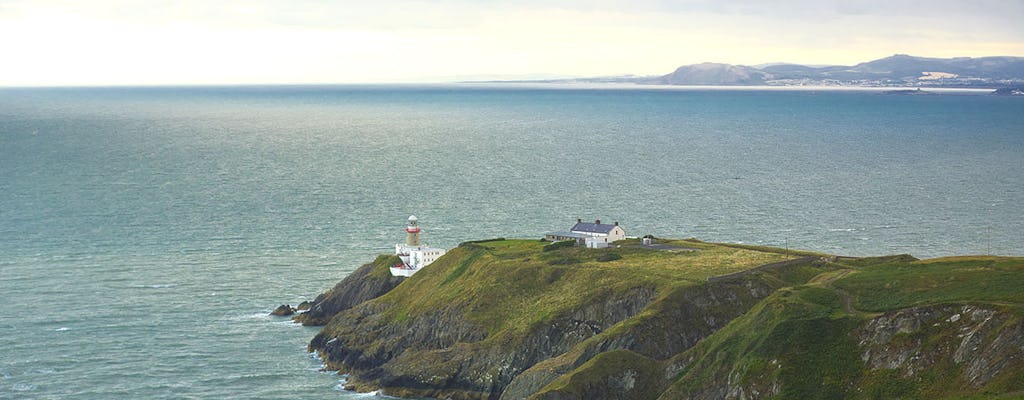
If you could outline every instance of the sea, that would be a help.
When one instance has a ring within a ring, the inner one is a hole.
[[[309,300],[404,238],[405,219],[417,215],[427,244],[450,248],[463,241],[486,238],[540,238],[544,232],[567,229],[578,219],[620,223],[628,234],[776,246],[855,256],[907,253],[922,258],[971,254],[1024,255],[1024,98],[991,96],[978,91],[950,91],[935,95],[886,95],[877,90],[617,87],[569,85],[427,84],[423,85],[27,88],[0,88],[0,386],[0,399],[351,399],[373,396],[343,391],[344,376],[326,371],[305,346],[318,330],[267,315],[275,306]]]

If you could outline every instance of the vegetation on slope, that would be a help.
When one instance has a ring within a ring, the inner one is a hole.
[[[1020,258],[1008,258],[985,256],[953,257],[910,262],[896,261],[868,266],[834,283],[835,288],[843,289],[856,297],[856,306],[859,310],[878,312],[923,305],[956,302],[982,302],[1007,303],[1019,305],[1024,304],[1024,269]]]
[[[759,265],[788,259],[786,255],[706,244],[686,243],[702,250],[687,252],[667,252],[624,246],[619,248],[589,249],[574,247],[543,251],[545,243],[531,240],[505,240],[470,244],[452,250],[452,255],[444,257],[417,274],[415,279],[378,299],[391,305],[387,312],[394,320],[402,320],[442,308],[464,308],[470,310],[466,315],[469,320],[486,328],[489,336],[501,333],[522,332],[537,324],[546,323],[594,301],[643,288],[659,293],[670,287],[703,283],[709,277],[740,271]],[[618,254],[621,259],[604,261],[610,254]]]
[[[875,259],[847,260],[848,269],[826,273],[806,285],[780,290],[669,364],[682,369],[662,398],[701,398],[862,399],[934,399],[978,396],[1012,398],[1024,390],[1024,327],[1020,310],[1024,300],[1024,258],[960,257],[919,261],[905,256]]]

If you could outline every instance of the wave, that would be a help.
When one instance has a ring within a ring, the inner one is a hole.
[[[271,320],[270,311],[269,310],[265,312],[252,313],[248,314],[236,315],[229,317],[229,320],[237,321],[254,320]]]
[[[131,287],[136,288],[140,288],[159,289],[176,287],[178,285],[174,284],[150,284],[148,285],[134,285]]]

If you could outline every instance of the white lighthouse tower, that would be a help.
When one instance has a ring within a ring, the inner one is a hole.
[[[411,276],[416,272],[434,261],[445,253],[445,249],[429,247],[422,243],[420,237],[421,230],[418,226],[418,220],[414,215],[409,217],[406,229],[406,240],[404,244],[400,243],[395,245],[395,252],[403,262],[390,268],[390,271],[393,276]]]

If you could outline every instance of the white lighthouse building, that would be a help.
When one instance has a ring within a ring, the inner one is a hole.
[[[391,267],[390,271],[393,276],[404,276],[409,277],[422,268],[428,265],[447,252],[445,249],[437,248],[433,248],[421,243],[420,236],[421,231],[418,225],[418,220],[414,215],[409,217],[406,229],[406,241],[404,244],[400,243],[395,245],[395,252],[403,262]]]

